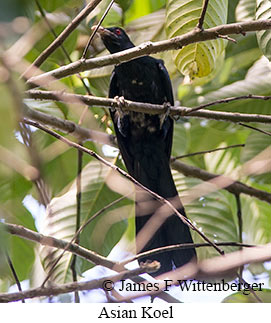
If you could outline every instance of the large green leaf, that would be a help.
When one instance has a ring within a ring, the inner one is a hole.
[[[196,224],[197,228],[201,230],[209,239],[215,242],[238,241],[238,229],[236,211],[234,204],[234,199],[232,195],[226,192],[218,191],[204,196],[205,192],[202,192],[202,197],[197,198],[185,205],[187,215],[192,222]],[[174,171],[173,174],[175,183],[180,196],[181,200],[185,201],[190,196],[191,192],[190,190],[204,182],[193,178],[186,178],[181,174]],[[216,256],[219,254],[212,247],[208,248],[197,248],[197,254],[199,259],[204,259]],[[192,232],[193,238],[195,243],[200,243],[205,242],[196,232]],[[224,252],[231,252],[237,249],[236,248],[230,247],[223,247]]]
[[[180,50],[174,51],[173,55],[176,65],[181,73],[190,77],[190,79],[205,77],[212,73],[217,67],[217,60],[223,53],[226,43],[221,39],[214,40],[193,44],[186,46]],[[204,1],[202,0],[168,0],[167,5],[166,30],[169,38],[181,35],[192,30],[197,25],[201,12]],[[227,15],[228,1],[210,0],[205,18],[203,28],[209,28],[226,23],[227,19]]]
[[[203,104],[214,101],[224,98],[246,95],[250,94],[259,95],[269,95],[271,92],[270,84],[271,82],[271,65],[269,61],[264,57],[262,57],[249,69],[246,75],[245,79],[238,81],[220,88],[219,90],[214,91],[207,94],[203,97],[202,96],[198,97],[198,103],[194,104]],[[215,110],[228,111],[246,113],[267,114],[271,114],[270,106],[270,102],[261,100],[240,100],[224,104],[215,105],[209,108]]]
[[[236,8],[236,20],[239,21],[246,21],[253,20],[255,17],[256,5],[256,1],[254,0],[240,0]]]
[[[125,200],[106,211],[88,225],[80,236],[80,244],[87,248],[96,252],[102,255],[107,256],[116,243],[120,240],[127,227],[127,218],[129,218],[133,209],[133,206]],[[110,190],[106,183],[113,170],[93,160],[84,169],[82,175],[82,196],[81,223],[83,223],[102,208],[118,198],[118,194]],[[46,220],[45,220],[43,233],[62,239],[70,241],[75,233],[76,213],[76,185],[74,182],[71,187],[62,195],[53,199],[49,205]],[[71,260],[71,254],[66,253],[56,267],[52,279],[56,282],[66,282],[71,280],[70,264]],[[57,257],[61,252],[44,246],[41,250],[42,261],[47,272],[50,268],[50,265]],[[91,263],[79,260],[80,273],[92,267]]]
[[[271,34],[270,30],[264,30],[256,32],[259,45],[260,48],[265,56],[270,60],[271,58]],[[270,19],[271,17],[271,1],[269,0],[257,0],[256,18],[257,20],[262,19]]]
[[[242,207],[244,230],[245,234],[244,237],[244,241],[251,244],[263,244],[270,243],[271,239],[271,210],[270,205],[266,202],[246,197],[242,197]]]
[[[245,148],[243,150],[241,157],[241,162],[245,163],[246,162],[254,158],[268,147],[270,147],[271,143],[271,138],[267,135],[259,132],[253,131],[250,134],[247,139]],[[271,177],[270,172],[264,174],[256,176],[257,181],[262,182],[269,184],[271,179]],[[270,131],[271,127],[267,125],[263,125],[259,128],[263,130]]]

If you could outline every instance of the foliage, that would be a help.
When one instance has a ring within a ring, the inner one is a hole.
[[[22,80],[18,80],[19,68],[11,72],[2,67],[0,71],[0,92],[1,96],[0,113],[1,122],[0,133],[0,145],[13,155],[10,160],[7,155],[0,156],[0,217],[2,221],[22,225],[32,230],[69,241],[75,233],[77,206],[76,194],[77,152],[41,131],[31,127],[31,144],[26,145],[17,121],[19,116],[16,99],[8,82],[11,73],[14,84],[22,96],[25,85]],[[221,39],[190,45],[172,53],[162,52],[154,55],[164,60],[173,82],[175,99],[181,102],[183,106],[194,106],[225,98],[250,94],[261,95],[271,95],[271,31],[267,30],[234,37],[238,44]],[[184,158],[184,162],[212,173],[236,176],[244,164],[270,146],[270,137],[243,127],[238,124],[192,118],[185,118],[176,122],[172,155],[175,156],[237,144],[246,144],[242,147]],[[157,41],[186,33],[196,26],[201,12],[203,0],[140,0],[122,1],[118,0],[102,25],[106,26],[123,25],[136,45],[149,41]],[[239,241],[239,227],[235,195],[224,190],[220,190],[189,202],[186,206],[188,217],[214,242]],[[107,210],[87,227],[80,236],[80,245],[107,257],[115,246],[125,247],[123,251],[133,250],[134,226],[133,222],[134,204],[129,197]],[[44,273],[48,273],[50,266],[61,252],[47,247],[39,247],[33,243],[17,237],[7,235],[0,225],[0,292],[7,291],[14,281],[3,255],[7,251],[13,262],[20,280],[29,280],[33,287],[43,282],[36,278],[42,263]],[[86,155],[83,160],[81,224],[127,191],[115,187],[109,179],[113,171]],[[255,19],[269,19],[271,15],[271,2],[266,0],[250,0],[228,1],[211,0],[204,22],[204,29],[225,23],[229,20],[244,21]],[[41,24],[42,18],[34,2],[12,0],[0,10],[1,28],[10,35],[2,40],[1,51],[12,46],[26,35],[28,27],[34,30]],[[243,243],[262,244],[270,242],[271,214],[269,203],[242,195]],[[82,7],[83,1],[38,0],[55,31],[58,35]],[[97,23],[109,1],[103,1],[63,44],[72,61],[80,58],[90,33],[90,27]],[[23,101],[32,109],[78,123],[83,111],[80,106],[45,101],[29,100]],[[233,102],[214,105],[210,110],[255,114],[271,114],[270,101],[256,100],[239,100]],[[106,97],[112,66],[85,72],[84,77],[94,95]],[[113,134],[112,122],[100,107],[88,109],[81,125],[87,128]],[[23,55],[24,61],[31,64],[54,39],[52,32],[42,28],[36,35],[29,49]],[[51,280],[58,283],[73,281],[70,266],[72,259],[71,254],[66,253],[57,266]],[[181,197],[189,196],[189,192],[203,181],[198,179],[186,177],[174,170],[174,179]],[[255,188],[270,192],[270,172],[258,175],[242,176],[239,180]],[[59,48],[41,66],[41,71],[48,71],[69,63],[63,49]],[[76,93],[85,93],[85,89],[77,75],[58,81],[64,90]],[[44,204],[40,193],[47,194],[50,200],[46,216],[32,211],[25,201],[30,196],[40,204]],[[16,159],[22,165],[31,165],[37,168],[45,188],[35,179],[29,177],[25,167],[17,167]],[[97,38],[89,49],[89,55],[98,57],[107,53]],[[12,24],[13,19],[23,15],[28,18],[26,29],[18,30]],[[250,298],[238,293],[225,298],[224,302],[251,302]],[[96,142],[88,142],[84,145],[103,156],[106,146]],[[205,259],[218,255],[212,248],[198,250],[199,259]],[[92,266],[88,261],[77,261],[77,272],[79,276]],[[121,158],[114,158],[115,152],[111,147],[105,157],[124,169]],[[196,243],[203,241],[194,231],[193,236]],[[262,126],[256,126],[270,132],[270,125]],[[257,273],[269,272],[262,265]],[[265,291],[266,299],[270,301],[270,291]],[[226,247],[226,253],[237,249],[232,247]],[[252,266],[247,269],[254,273]],[[36,153],[29,153],[31,149]]]

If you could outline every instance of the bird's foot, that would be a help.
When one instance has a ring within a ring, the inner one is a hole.
[[[124,113],[123,108],[124,110],[127,106],[127,104],[123,96],[116,96],[115,95],[114,100],[116,100],[117,104],[116,110],[118,111],[120,117],[122,118],[124,115]]]
[[[160,117],[160,129],[161,129],[165,120],[166,120],[170,113],[170,110],[171,106],[169,102],[164,102],[163,104],[165,111],[166,109],[165,113],[161,114]]]

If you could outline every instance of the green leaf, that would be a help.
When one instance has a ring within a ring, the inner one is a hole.
[[[183,74],[190,77],[190,79],[206,77],[214,71],[217,67],[217,60],[222,55],[226,45],[225,41],[220,39],[194,44],[190,44],[179,50],[173,52],[175,63],[179,71]],[[202,0],[167,0],[166,30],[169,38],[170,38],[184,34],[192,30],[197,24],[201,13],[203,2]],[[210,0],[205,18],[203,28],[209,28],[226,23],[227,19],[227,13],[228,1]]]
[[[257,31],[256,33],[259,46],[265,56],[270,60],[271,60],[271,31],[269,30],[263,30],[261,31]],[[271,18],[271,4],[270,0],[257,0],[256,18],[257,20],[262,19],[267,19],[267,20]]]
[[[226,297],[222,302],[225,303],[258,303],[258,301],[252,293],[247,289],[245,290],[247,291],[238,292]],[[261,299],[263,303],[271,303],[271,290],[269,289],[263,289],[260,291],[255,291],[256,295]],[[255,289],[256,287],[256,286],[260,283],[255,283]],[[244,295],[247,294],[249,295]]]
[[[74,13],[74,14],[79,10],[81,9],[84,4],[84,1],[82,0],[57,0],[51,1],[43,0],[39,0],[40,4],[41,4],[42,8],[48,12],[52,12],[56,10],[57,9],[66,10],[66,8],[71,8]]]
[[[151,13],[151,4],[149,0],[134,0],[132,4],[128,10],[126,11],[125,18],[125,23],[127,23],[140,17],[147,15],[147,14]]]
[[[20,281],[31,278],[30,277],[31,270],[35,260],[34,247],[35,247],[34,243],[25,239],[18,237],[14,235],[10,235],[8,240],[7,247],[7,252],[10,258],[15,269],[17,275]],[[34,220],[32,216],[26,209],[23,205],[21,201],[17,199],[13,199],[1,205],[0,212],[1,218],[3,218],[6,222],[21,225],[32,230],[36,231]],[[6,262],[6,266],[5,270],[1,270],[1,278],[7,279],[9,283],[9,286],[15,283],[14,277],[13,276]]]
[[[116,4],[117,2],[122,9],[124,11],[128,10],[128,9],[131,5],[133,1],[134,0],[116,0]]]
[[[271,238],[271,223],[270,218],[271,214],[270,205],[266,202],[255,199],[253,199],[246,197],[242,197],[242,209],[244,229],[243,230],[245,233],[244,238],[244,242],[252,244],[266,244],[270,242]]]
[[[187,134],[187,131],[184,125],[184,124],[177,123],[174,127],[174,133],[172,151],[172,155],[175,156],[179,156],[185,154],[186,151],[189,144],[189,138]]]
[[[223,191],[217,191],[189,202],[185,204],[186,213],[188,217],[210,240],[215,242],[238,241],[238,231],[237,218],[234,203],[234,199],[232,195]],[[181,174],[175,171],[173,173],[174,181],[180,196],[181,200],[185,201],[191,195],[190,190],[203,182],[197,179],[185,177]],[[197,255],[200,260],[213,257],[218,256],[218,252],[211,247],[209,248],[197,248]],[[194,243],[200,243],[205,242],[196,232],[192,232]],[[222,249],[226,252],[231,252],[237,249],[233,247],[223,247]],[[204,196],[204,190],[202,194]]]
[[[240,0],[236,8],[236,13],[235,11],[236,16],[236,20],[241,22],[244,21],[254,20],[255,16],[256,8],[256,1],[254,0]]]
[[[241,80],[225,86],[215,91],[211,92],[207,94],[203,97],[199,96],[196,104],[203,104],[214,101],[224,98],[246,95],[250,94],[259,95],[267,95],[271,94],[271,90],[270,86],[271,80],[271,63],[264,57],[262,57],[249,69],[246,75],[245,79]],[[267,114],[271,114],[270,107],[270,102],[261,100],[240,100],[232,102],[225,104],[221,104],[210,107],[211,110],[230,111],[244,113]]]
[[[252,131],[248,137],[246,142],[245,147],[242,152],[241,158],[241,162],[245,163],[246,162],[253,158],[265,149],[270,146],[271,142],[270,136],[267,135],[256,131]],[[270,131],[271,127],[267,125],[262,125],[258,128],[265,131]]]
[[[111,250],[120,239],[124,233],[127,227],[127,220],[133,211],[133,206],[128,200],[124,200],[103,213],[89,224],[84,230],[80,236],[80,245],[106,257]],[[81,217],[81,223],[83,223],[101,209],[119,197],[118,194],[110,190],[106,183],[113,171],[99,162],[93,161],[88,164],[84,169],[82,173],[82,194]],[[45,220],[43,233],[58,238],[70,241],[75,233],[76,213],[76,183],[74,183],[63,195],[53,198],[48,209],[46,221]],[[52,279],[56,282],[63,283],[71,280],[70,264],[72,256],[70,253],[66,253],[56,267]],[[46,247],[42,247],[41,252],[42,262],[47,273],[52,263],[62,251],[56,251]],[[84,260],[79,260],[80,272],[83,272],[94,265]]]

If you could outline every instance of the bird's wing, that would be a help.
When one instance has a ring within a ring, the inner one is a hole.
[[[157,60],[158,67],[159,71],[159,75],[163,85],[165,93],[166,99],[165,103],[166,102],[170,103],[171,106],[175,105],[174,104],[174,100],[171,82],[168,72],[164,64],[163,60]],[[170,158],[172,145],[173,131],[173,119],[169,117],[167,117],[164,122],[163,126],[165,135],[166,151],[168,158],[169,160]]]
[[[119,112],[115,109],[110,109],[110,112],[111,118],[113,122],[116,135],[118,143],[122,156],[124,160],[129,173],[133,174],[134,171],[133,166],[133,159],[129,152],[128,146],[129,147],[128,141],[129,143],[129,138],[126,137],[129,136],[129,133],[125,134],[125,132],[129,131],[129,118],[125,115],[122,121],[120,117]],[[120,95],[120,90],[118,86],[117,74],[116,74],[114,70],[111,76],[109,90],[109,98],[113,98]]]
[[[172,88],[171,81],[167,70],[164,64],[163,60],[157,60],[157,62],[160,74],[160,77],[164,86],[167,102],[169,102],[171,105],[172,107],[174,104],[174,100]]]

